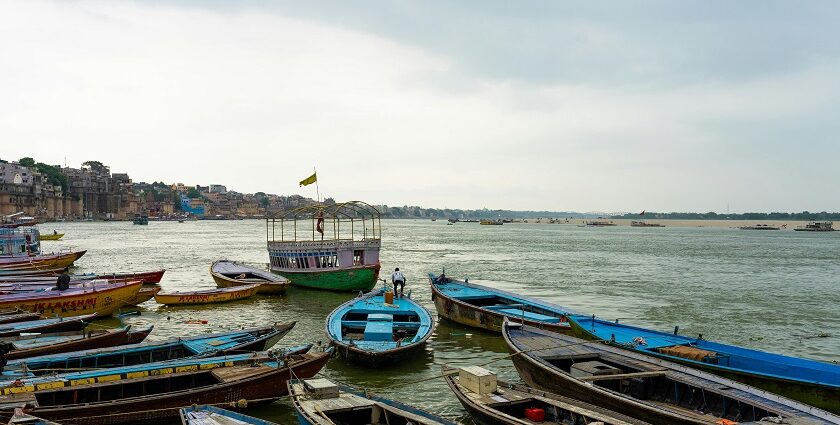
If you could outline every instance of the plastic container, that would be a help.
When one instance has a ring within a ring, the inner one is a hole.
[[[536,422],[543,422],[545,419],[545,413],[544,409],[540,408],[525,408],[525,417],[531,421]]]
[[[394,298],[394,293],[391,291],[387,291],[385,292],[384,293],[384,297],[385,303],[389,304],[393,304]]]

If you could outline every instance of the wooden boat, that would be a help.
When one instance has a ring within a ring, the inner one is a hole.
[[[244,424],[257,425],[279,425],[275,423],[236,412],[209,405],[194,406],[179,409],[180,416],[182,425],[240,425]]]
[[[483,368],[472,366],[459,369],[444,369],[443,376],[447,384],[460,401],[474,423],[481,425],[533,425],[535,421],[527,417],[527,410],[531,409],[531,414],[539,416],[541,413],[545,422],[551,424],[587,424],[596,423],[606,425],[643,425],[648,423],[621,414],[570,398],[546,392],[525,386],[496,380],[495,374]]]
[[[293,376],[307,378],[316,374],[328,361],[330,352],[290,355],[280,360],[257,353],[234,356],[152,363],[139,366],[105,369],[48,377],[17,380],[15,385],[2,389],[3,396],[0,400],[0,418],[7,419],[14,408],[23,406],[32,414],[50,420],[82,425],[109,425],[155,421],[178,420],[180,408],[196,404],[229,405],[240,409],[269,403],[289,393],[285,382]]]
[[[66,269],[62,268],[43,268],[45,269],[25,270],[10,270],[0,269],[0,280],[14,279],[19,278],[41,277],[58,276]]]
[[[482,225],[503,225],[503,221],[502,220],[498,220],[482,219],[484,220],[480,220],[479,224]]]
[[[202,304],[234,301],[249,298],[256,294],[259,284],[251,284],[227,288],[220,288],[204,290],[188,291],[179,291],[168,293],[157,292],[154,296],[155,301],[160,304],[171,305]]]
[[[740,226],[738,228],[741,230],[779,230],[782,228],[779,226],[775,226],[764,224],[758,224],[754,225],[750,225]]]
[[[582,338],[605,340],[616,346],[701,369],[803,402],[836,413],[840,413],[840,365],[824,362],[782,355],[704,340],[702,335],[696,338],[671,333],[661,332],[597,319],[587,316],[571,316],[570,320],[575,334]]]
[[[27,414],[20,408],[16,408],[14,412],[7,425],[61,425],[57,423],[49,421],[33,416]]]
[[[355,201],[330,205],[318,204],[280,213],[266,219],[266,232],[271,271],[289,279],[293,285],[336,291],[370,291],[376,284],[380,269],[379,251],[381,244],[381,226],[380,213],[373,207],[363,202]]]
[[[72,266],[74,262],[83,256],[86,252],[86,250],[72,252],[34,255],[28,256],[0,256],[0,271],[32,271],[55,270],[57,269],[62,270]]]
[[[348,361],[369,366],[377,366],[394,363],[411,356],[422,350],[434,329],[434,321],[430,312],[408,297],[395,298],[392,303],[385,303],[385,290],[381,289],[360,296],[341,305],[332,311],[326,319],[326,332],[333,346],[337,347],[337,352]]]
[[[658,223],[653,223],[642,221],[631,221],[630,227],[665,227],[665,225]]]
[[[142,342],[152,330],[151,326],[134,331],[129,326],[115,329],[102,329],[85,331],[54,333],[8,337],[4,337],[0,341],[13,349],[4,355],[7,360],[20,359],[53,354],[134,344]]]
[[[40,240],[45,241],[43,240],[53,241],[61,239],[64,235],[64,233],[55,233],[51,234],[41,234],[40,236]]]
[[[713,424],[723,420],[739,422],[759,421],[769,417],[780,417],[787,423],[840,423],[840,417],[814,407],[712,374],[640,353],[626,350],[596,341],[588,341],[531,327],[506,320],[502,333],[509,350],[513,353],[512,360],[521,378],[530,386],[577,399],[642,420],[653,423],[684,424]]]
[[[32,333],[48,333],[83,330],[89,321],[95,318],[96,314],[83,315],[68,317],[60,317],[22,322],[10,323],[0,325],[0,337],[16,336],[21,334]]]
[[[70,284],[89,282],[95,280],[103,280],[114,283],[115,282],[140,280],[145,284],[158,284],[162,279],[165,269],[153,271],[145,272],[111,273],[95,274],[74,274],[70,275]],[[58,273],[34,275],[25,274],[13,276],[4,276],[0,273],[0,284],[39,285],[45,286],[50,285],[54,286],[61,272],[59,269]]]
[[[346,386],[335,384],[326,379],[294,379],[288,381],[288,391],[297,413],[299,425],[349,425],[380,424],[456,425],[454,422],[435,414],[392,400],[377,396]]]
[[[447,319],[460,324],[500,333],[504,317],[508,317],[532,325],[558,332],[570,333],[571,329],[565,316],[570,312],[567,308],[531,298],[485,286],[453,279],[443,275],[437,276],[429,272],[432,297],[439,315]]]
[[[161,288],[156,286],[157,287],[141,287],[137,294],[133,297],[130,297],[125,300],[125,305],[131,305],[135,306],[147,301],[148,301],[161,291]]]
[[[135,281],[97,284],[88,286],[71,288],[63,291],[57,290],[28,292],[0,295],[0,309],[7,309],[16,308],[26,311],[38,312],[48,316],[56,315],[67,317],[88,314],[96,314],[101,317],[109,316],[125,304],[126,300],[136,296],[142,286],[142,281]]]
[[[296,321],[230,332],[173,338],[166,340],[91,350],[87,350],[8,361],[3,374],[9,376],[53,374],[55,370],[69,370],[89,368],[106,368],[135,365],[157,361],[175,360],[190,357],[208,357],[269,350],[295,327]],[[283,352],[295,354],[308,351],[310,346],[294,348]]]
[[[223,260],[219,260],[212,263],[210,267],[210,273],[219,288],[240,287],[244,285],[259,284],[257,290],[257,294],[284,294],[289,284],[289,280],[279,275],[263,270],[232,261]]]
[[[42,317],[39,313],[27,312],[17,309],[12,309],[8,310],[0,311],[0,324],[21,322],[41,319]]]

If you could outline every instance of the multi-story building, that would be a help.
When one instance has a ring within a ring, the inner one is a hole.
[[[211,193],[215,193],[224,194],[228,191],[224,185],[215,184],[211,184],[209,187],[209,192]]]

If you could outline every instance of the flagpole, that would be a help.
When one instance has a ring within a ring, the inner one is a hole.
[[[316,177],[315,184],[316,182],[316,192],[317,200],[319,203],[321,202],[320,197],[318,181],[317,176],[317,171],[313,165],[313,170]]]

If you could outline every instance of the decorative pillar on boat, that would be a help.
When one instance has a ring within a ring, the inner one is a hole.
[[[379,252],[381,245],[381,220],[379,210],[359,200],[331,205],[312,205],[269,216],[266,221],[266,235],[271,271],[287,278],[295,285],[327,290],[346,291],[371,290],[375,285],[380,271]]]

